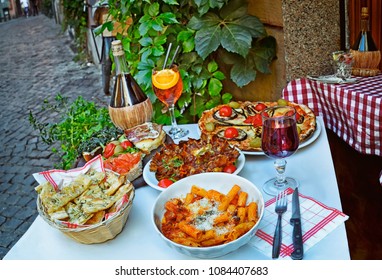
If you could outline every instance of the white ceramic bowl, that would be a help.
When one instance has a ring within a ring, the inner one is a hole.
[[[167,244],[170,247],[181,253],[194,257],[201,258],[217,258],[232,252],[249,242],[256,232],[259,224],[263,216],[264,210],[264,202],[263,197],[259,189],[250,181],[240,176],[227,173],[215,173],[204,173],[190,176],[176,182],[162,192],[159,195],[152,209],[152,221],[155,229],[162,238]],[[182,245],[174,242],[164,236],[161,231],[161,221],[165,211],[164,206],[167,201],[173,198],[185,197],[186,193],[190,192],[192,184],[205,189],[214,189],[225,194],[234,186],[235,183],[240,186],[242,191],[248,192],[247,204],[252,201],[256,201],[258,205],[259,221],[248,232],[236,240],[225,244],[209,247],[191,247]]]

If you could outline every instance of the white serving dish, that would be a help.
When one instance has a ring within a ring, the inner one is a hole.
[[[179,252],[189,256],[200,258],[215,258],[220,257],[234,251],[249,242],[256,232],[259,224],[263,216],[264,210],[264,202],[263,197],[260,191],[253,183],[246,179],[237,175],[226,173],[204,173],[190,176],[176,182],[159,194],[152,209],[152,221],[154,228],[168,246]],[[225,244],[209,247],[191,247],[178,244],[165,237],[161,232],[161,221],[165,211],[164,206],[165,203],[172,198],[185,197],[186,193],[190,192],[192,184],[205,189],[214,189],[223,193],[227,194],[234,184],[240,185],[242,191],[248,192],[247,204],[252,201],[256,201],[258,205],[258,209],[259,219],[253,228],[250,229],[247,233],[235,240]]]

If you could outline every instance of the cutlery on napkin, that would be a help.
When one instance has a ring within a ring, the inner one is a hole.
[[[292,218],[291,216],[290,222],[293,227],[293,233],[292,237],[293,241],[293,246],[294,250],[291,255],[291,258],[295,260],[301,260],[303,257],[303,245],[302,234],[301,217],[300,210],[299,195],[298,188],[296,188],[293,193],[292,200]]]
[[[340,225],[344,223],[350,217],[337,209],[328,206],[318,201],[311,197],[303,195],[300,191],[298,195],[299,199],[301,217],[303,249],[305,253]],[[272,252],[273,237],[275,228],[275,224],[277,220],[277,214],[274,212],[276,199],[272,198],[265,203],[264,216],[255,235],[248,244],[254,247],[265,255],[271,258]],[[283,237],[280,253],[280,258],[290,258],[294,250],[293,243],[293,228],[288,222],[282,225]],[[283,214],[284,218],[289,221],[292,217],[293,207],[288,207],[288,210]],[[293,189],[289,188],[287,191],[288,203],[292,203],[292,199]]]

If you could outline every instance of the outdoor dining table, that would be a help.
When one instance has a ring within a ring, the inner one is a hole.
[[[314,111],[317,116],[322,116],[326,127],[331,130],[357,151],[363,154],[382,156],[382,74],[371,77],[353,77],[352,83],[340,83],[332,84],[319,79],[302,78],[293,80],[285,87],[282,93],[283,98],[298,103],[306,104]]]
[[[41,217],[37,217],[28,230],[6,255],[3,260],[92,260],[96,259],[113,260],[188,260],[193,258],[175,251],[166,245],[154,229],[151,219],[152,207],[160,192],[149,186],[137,187],[131,212],[123,231],[113,239],[103,243],[87,245],[76,242],[46,223]],[[329,145],[322,117],[317,118],[320,130],[316,139],[306,146],[300,149],[288,159],[286,173],[290,176],[297,178],[300,183],[299,192],[305,196],[313,198],[321,204],[342,211],[341,202]],[[311,260],[346,260],[350,259],[348,243],[344,221],[329,232],[326,236],[305,252],[304,259]],[[261,190],[263,183],[275,174],[272,160],[264,155],[250,155],[246,154],[244,167],[238,175],[246,178],[252,182]],[[250,243],[235,251],[219,258],[221,260],[250,260],[254,259],[263,260],[272,259]],[[196,124],[185,125],[190,131],[188,137],[199,138],[199,131]],[[268,201],[273,198],[263,193],[264,201]],[[284,225],[289,226],[289,221],[283,220]],[[274,231],[275,219],[273,225],[269,225]]]

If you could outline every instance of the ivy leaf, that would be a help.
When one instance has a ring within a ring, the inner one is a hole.
[[[232,99],[233,95],[232,97],[232,94],[228,93],[224,93],[222,96],[222,100],[224,104],[225,104],[229,103]]]
[[[194,30],[200,30],[200,29],[209,27],[214,26],[218,26],[221,22],[221,20],[217,15],[212,13],[209,13],[207,14],[201,18],[193,16],[190,20],[187,26],[188,27]]]
[[[211,78],[209,83],[208,85],[208,89],[210,96],[220,96],[220,93],[223,87],[222,82],[219,80],[215,78]]]
[[[265,38],[256,42],[251,53],[251,55],[255,64],[257,70],[261,72],[262,73],[269,73],[271,72],[269,66],[270,62],[274,59],[276,54],[275,55],[276,42],[275,38],[271,36],[269,36]]]
[[[201,15],[205,15],[203,14],[207,13],[210,8],[209,4],[209,0],[195,0],[195,4],[196,4],[198,8],[198,13]]]
[[[147,10],[149,16],[154,17],[156,17],[159,13],[159,3],[155,2],[149,6]]]
[[[194,89],[198,90],[202,88],[203,88],[203,87],[205,84],[205,80],[199,77],[195,77],[192,81],[192,85]]]
[[[218,64],[214,61],[210,61],[212,62],[209,62],[207,67],[209,72],[211,73],[215,72],[218,68]]]
[[[206,104],[207,100],[202,96],[195,96],[194,100],[194,104],[191,106],[190,107],[190,114],[196,116],[196,115],[200,116],[202,112],[206,109]]]
[[[252,39],[251,34],[244,29],[240,26],[233,24],[228,24],[222,28],[221,41],[222,47],[231,52],[237,53],[244,57],[246,57],[251,46]]]
[[[142,60],[145,61],[151,56],[152,52],[152,48],[143,48],[140,52],[142,56],[141,57]]]
[[[159,32],[163,30],[163,23],[162,19],[158,18],[157,18],[152,21],[151,22],[151,28],[154,29],[154,30]]]
[[[176,18],[175,14],[174,14],[170,12],[164,12],[166,13],[162,13],[157,17],[162,20],[163,20],[164,23],[168,24],[172,24],[179,23],[177,19]]]
[[[247,14],[247,0],[230,0],[232,1],[228,1],[227,5],[224,6],[220,11],[220,15],[223,19],[227,19],[231,20],[239,18]]]
[[[144,47],[146,47],[152,45],[153,41],[151,37],[143,37],[140,41],[139,39],[139,43]]]
[[[145,36],[147,34],[151,27],[150,23],[147,21],[143,21],[141,22],[140,23],[140,24],[138,28],[139,33],[141,36]]]
[[[145,59],[147,60],[141,60],[138,64],[137,69],[138,67],[138,71],[137,73],[134,77],[140,86],[141,85],[149,85],[151,88],[151,79],[152,69],[154,66],[155,65],[153,60],[149,59]]]
[[[219,26],[213,26],[205,28],[204,28],[196,32],[195,39],[196,45],[195,43],[195,48],[198,54],[204,59],[210,54],[218,49],[218,48],[220,44],[221,34],[221,30]]]
[[[167,40],[165,35],[162,35],[158,36],[158,35],[153,38],[153,43],[156,45],[164,45],[162,44],[166,43]]]
[[[183,108],[187,106],[188,103],[189,105],[191,98],[191,94],[188,92],[183,92],[177,103],[177,106],[178,104],[179,108]]]
[[[152,52],[153,56],[158,57],[162,56],[164,54],[163,47],[161,46],[155,46],[153,47],[152,48]]]
[[[195,44],[194,40],[186,40],[188,41],[183,41],[182,44],[182,49],[184,53],[190,52],[194,50],[195,46]]]
[[[185,30],[180,32],[179,32],[177,36],[177,41],[186,41],[188,40],[193,36],[194,32],[189,30]]]
[[[209,0],[208,3],[210,8],[220,8],[218,9],[222,8],[227,1],[225,0]]]
[[[188,30],[184,30],[179,33],[176,40],[182,44],[182,52],[184,53],[188,53],[194,50],[195,46],[194,35],[195,32]]]
[[[226,78],[223,72],[219,71],[217,71],[213,73],[213,77],[217,78],[217,79],[222,81],[223,80]]]
[[[191,52],[189,53],[185,53],[181,56],[179,57],[179,61],[182,66],[187,68],[187,69],[191,67],[192,66],[198,66],[198,68],[200,64],[197,63],[198,59],[200,59],[196,52]]]
[[[210,100],[205,104],[205,108],[208,109],[206,110],[211,109],[215,107],[220,104],[220,98],[214,98]]]
[[[202,5],[204,5],[209,1],[207,0],[194,0],[195,4],[199,7]]]
[[[256,72],[254,69],[254,64],[252,59],[244,59],[238,56],[237,58],[238,60],[236,64],[235,62],[230,72],[232,81],[233,81],[238,85],[236,86],[242,87],[248,84],[256,78]]]
[[[258,18],[254,16],[247,15],[238,19],[236,23],[249,32],[250,32],[251,36],[255,38],[258,38],[266,36],[267,34],[263,24]]]
[[[163,0],[163,2],[169,5],[179,5],[178,1],[176,0]]]

